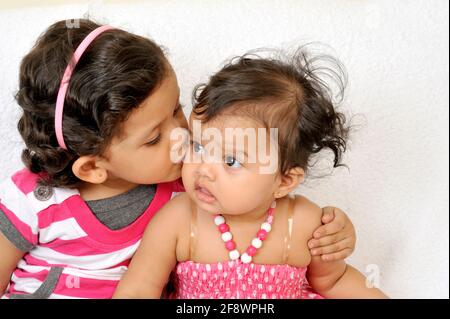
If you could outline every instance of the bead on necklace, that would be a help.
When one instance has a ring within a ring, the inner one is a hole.
[[[261,248],[263,242],[267,237],[272,228],[273,219],[273,215],[276,205],[276,200],[271,205],[267,211],[268,215],[265,221],[261,225],[260,229],[257,233],[255,238],[251,242],[251,244],[242,255],[236,248],[236,244],[230,231],[230,227],[226,222],[224,217],[220,214],[216,214],[214,218],[214,223],[218,226],[218,230],[220,231],[222,240],[225,242],[225,247],[229,252],[229,256],[231,260],[235,260],[240,259],[244,263],[250,263],[253,257],[256,253],[257,249]]]

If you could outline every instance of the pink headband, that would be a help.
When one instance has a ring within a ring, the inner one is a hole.
[[[55,131],[58,143],[61,148],[67,150],[66,144],[65,144],[63,136],[62,125],[63,111],[65,99],[70,79],[75,68],[80,58],[87,48],[96,37],[105,31],[109,30],[114,28],[111,26],[106,25],[97,28],[87,35],[85,39],[83,40],[74,53],[72,58],[65,70],[64,74],[61,81],[57,97],[56,105],[55,110]]]

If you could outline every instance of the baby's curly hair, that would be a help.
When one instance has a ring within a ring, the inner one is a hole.
[[[211,77],[208,83],[197,86],[193,95],[193,113],[206,123],[222,114],[244,115],[255,119],[269,128],[278,128],[279,158],[279,170],[283,175],[292,168],[301,166],[306,172],[311,165],[310,160],[312,155],[326,148],[330,149],[334,155],[334,167],[341,166],[342,155],[345,150],[349,131],[344,114],[336,111],[336,105],[342,102],[347,79],[345,70],[341,63],[330,55],[310,56],[306,46],[302,46],[291,55],[285,54],[281,51],[269,51],[276,56],[272,58],[264,58],[255,53],[248,53],[234,58],[219,71]],[[338,94],[333,96],[331,87],[324,81],[324,77],[331,78],[338,89]]]
[[[60,21],[52,25],[41,35],[32,49],[22,60],[20,68],[19,89],[16,95],[16,99],[23,112],[18,124],[18,129],[26,145],[22,153],[22,159],[27,168],[41,176],[41,183],[57,187],[77,187],[81,181],[72,173],[72,164],[81,155],[103,155],[113,137],[120,135],[122,122],[129,116],[130,112],[141,104],[162,81],[168,70],[168,62],[161,48],[151,40],[119,29],[108,30],[100,35],[92,42],[79,61],[71,77],[65,101],[63,120],[63,134],[68,150],[59,148],[54,129],[55,105],[59,87],[65,69],[78,45],[92,31],[101,26],[87,19],[80,19],[77,27],[69,28],[66,20]]]

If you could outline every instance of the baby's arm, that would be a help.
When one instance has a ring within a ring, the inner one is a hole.
[[[375,299],[386,298],[388,297],[377,288],[371,288],[366,286],[366,278],[357,270],[343,261],[324,262],[320,257],[313,257],[308,268],[307,278],[312,288],[324,297],[329,298],[359,298]]]
[[[3,234],[0,231],[0,296],[2,296],[6,290],[10,280],[12,272],[13,272],[21,258],[23,257],[24,253],[15,247],[9,240],[5,238]]]
[[[379,289],[366,287],[366,279],[362,274],[342,260],[330,261],[325,261],[319,256],[312,256],[308,267],[307,276],[308,281],[314,290],[324,297],[329,298],[387,298]],[[295,241],[302,241],[306,242],[316,228],[321,224],[322,210],[316,205],[307,199],[301,196],[297,196],[295,208],[294,231],[293,235],[298,239]],[[307,255],[309,250],[303,248]],[[300,247],[299,252],[303,249]]]
[[[133,258],[127,271],[120,282],[113,298],[160,298],[162,292],[177,261],[177,239],[183,226],[189,223],[186,212],[186,194],[180,194],[167,203],[161,210],[157,212],[147,227],[139,247]]]

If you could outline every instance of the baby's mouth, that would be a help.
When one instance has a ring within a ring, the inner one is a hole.
[[[202,201],[207,203],[211,203],[215,201],[216,199],[212,193],[207,189],[196,184],[195,187],[195,193],[197,198]]]

